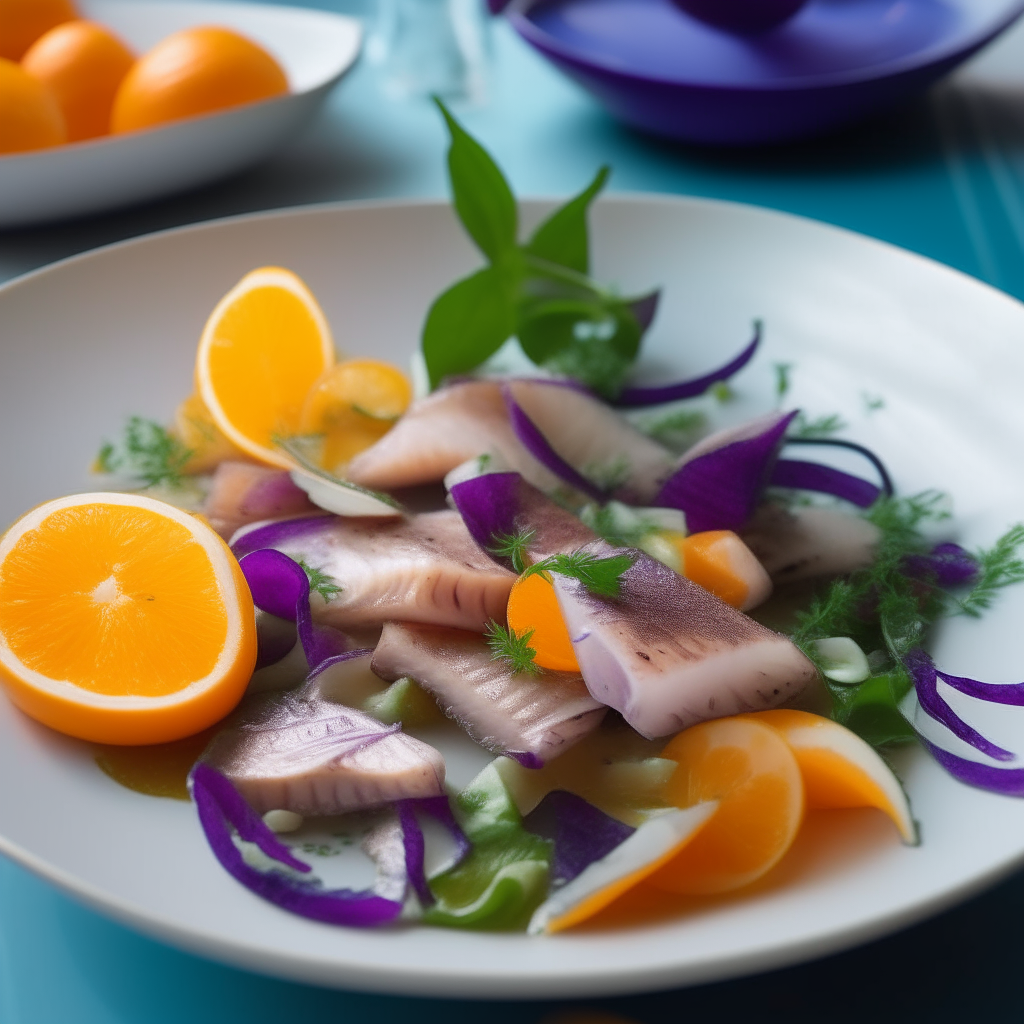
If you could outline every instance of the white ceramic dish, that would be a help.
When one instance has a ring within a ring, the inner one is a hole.
[[[916,749],[901,767],[925,841],[919,849],[900,847],[888,822],[874,812],[834,812],[811,825],[774,885],[646,928],[541,937],[417,929],[364,932],[330,928],[287,915],[238,886],[212,859],[190,805],[142,796],[118,787],[98,771],[87,748],[37,726],[0,702],[0,850],[104,913],[178,946],[252,969],[322,984],[392,992],[489,997],[603,994],[712,980],[812,958],[884,934],[962,899],[1024,861],[1024,803],[962,787]],[[796,364],[793,398],[813,415],[840,412],[856,437],[885,454],[904,494],[939,485],[955,496],[961,535],[967,544],[988,542],[1024,512],[1024,479],[1018,471],[1024,424],[1018,389],[1024,377],[1024,306],[978,282],[917,256],[826,226],[753,208],[656,196],[614,197],[599,202],[593,214],[598,275],[631,290],[662,282],[666,298],[650,339],[650,362],[696,372],[721,362],[744,342],[753,316],[767,321],[767,350],[739,381],[745,412],[769,400],[772,361]],[[92,488],[85,470],[101,439],[116,435],[131,412],[166,418],[189,387],[196,340],[215,301],[249,269],[269,262],[294,268],[319,295],[344,350],[406,361],[428,303],[440,288],[478,263],[445,204],[425,203],[332,206],[228,220],[141,238],[68,260],[0,288],[0,523],[47,497]],[[1024,588],[1016,588],[979,624],[958,620],[943,632],[934,650],[947,669],[992,680],[1024,678],[1024,651],[1018,643]],[[863,394],[884,397],[885,408],[868,413]],[[535,220],[546,204],[526,203],[526,219]],[[453,766],[456,783],[473,767]]]
[[[97,213],[182,191],[228,176],[266,158],[302,128],[357,59],[363,34],[358,20],[321,11],[240,3],[156,2],[133,0],[80,0],[81,15],[110,27],[139,55],[171,33],[194,25],[215,24],[236,29],[264,46],[284,66],[291,88],[290,95],[136,133],[102,138],[46,150],[0,157],[0,228],[23,226]]]

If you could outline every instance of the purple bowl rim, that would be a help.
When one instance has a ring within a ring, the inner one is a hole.
[[[564,44],[539,28],[528,16],[530,10],[543,4],[555,6],[565,0],[513,0],[504,12],[515,31],[526,41],[548,55],[578,67],[646,85],[737,94],[789,93],[861,85],[906,75],[966,59],[1010,27],[1024,15],[1024,0],[1007,0],[1007,11],[988,26],[964,40],[935,44],[888,63],[839,73],[809,76],[753,86],[654,76],[613,65]],[[956,0],[961,9],[968,0]]]

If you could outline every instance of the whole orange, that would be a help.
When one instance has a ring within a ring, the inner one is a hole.
[[[40,36],[58,24],[77,18],[78,14],[70,0],[0,0],[0,57],[17,61]]]
[[[0,154],[21,152],[60,145],[66,141],[66,130],[63,117],[56,101],[45,86],[26,72],[16,63],[0,58]]]
[[[257,44],[229,29],[209,26],[184,30],[167,37],[136,62],[121,84],[115,99],[111,119],[111,131],[116,133],[137,130],[234,106],[266,99],[287,93],[288,85],[285,73],[273,57]]]
[[[67,127],[68,141],[78,141],[106,134],[109,130],[110,117],[117,88],[136,60],[134,54],[109,30],[92,22],[77,20],[59,25],[41,36],[30,48],[21,61],[23,69],[48,87],[61,108]]]

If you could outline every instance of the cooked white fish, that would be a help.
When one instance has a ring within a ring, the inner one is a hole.
[[[452,629],[393,622],[386,624],[372,661],[373,670],[386,681],[409,676],[435,697],[444,712],[459,723],[472,738],[495,753],[531,754],[543,763],[555,757],[598,727],[607,710],[590,695],[580,674],[546,671],[542,675],[514,674],[505,663],[495,660],[485,640],[478,634]]]
[[[204,752],[203,760],[227,776],[250,805],[260,814],[273,810],[286,810],[305,816],[331,815],[381,806],[400,799],[436,796],[444,792],[445,764],[441,754],[427,744],[381,723],[365,713],[325,699],[315,679],[297,691],[249,697]]]
[[[215,530],[227,540],[241,526],[267,519],[315,512],[316,508],[309,501],[307,495],[294,484],[287,472],[240,461],[225,461],[218,465],[213,476],[203,512]]]

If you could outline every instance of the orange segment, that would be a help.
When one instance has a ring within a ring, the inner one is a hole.
[[[378,441],[407,409],[412,399],[412,387],[405,375],[394,365],[370,359],[355,359],[337,364],[326,371],[316,383],[307,397],[301,413],[300,428],[303,434],[321,434],[325,437],[320,460],[322,467],[333,472],[341,471],[353,457]]]
[[[905,842],[913,844],[917,841],[917,832],[906,796],[898,780],[876,751],[856,734],[829,719],[803,711],[781,709],[741,716],[768,725],[778,730],[795,754],[803,776],[808,809],[827,809],[873,807],[883,811],[893,821]]]
[[[681,574],[704,588],[728,604],[742,610],[752,608],[764,601],[771,593],[772,585],[766,571],[744,542],[732,531],[720,530],[693,534],[675,541],[682,565]]]
[[[184,467],[184,473],[195,474],[209,472],[225,461],[245,460],[249,457],[230,441],[220,429],[200,396],[194,393],[178,405],[175,412],[173,431],[185,447],[192,453]]]
[[[681,853],[647,880],[656,887],[683,894],[706,895],[729,891],[749,884],[769,871],[789,849],[802,821],[804,810],[804,787],[796,757],[778,731],[763,723],[735,716],[706,722],[678,734],[660,755],[680,764],[664,790],[667,801],[679,807],[689,807],[712,800],[720,801],[717,813]]]
[[[47,88],[18,65],[5,59],[0,59],[0,154],[23,152],[53,147],[64,143],[67,139],[66,127],[58,104]]]
[[[23,69],[48,88],[60,107],[66,123],[68,141],[79,141],[107,134],[115,95],[121,82],[134,63],[134,54],[113,33],[101,26],[87,21],[77,20],[64,23],[48,31],[32,45],[21,61]]]
[[[0,0],[0,57],[17,62],[37,39],[56,25],[79,17],[74,6],[69,0]]]
[[[569,633],[561,613],[552,583],[540,573],[518,578],[511,590],[507,607],[508,626],[519,636],[533,630],[530,645],[536,652],[534,662],[540,667],[557,671],[576,672],[580,671]]]
[[[255,664],[255,620],[252,599],[237,563],[222,540],[200,520],[157,500],[138,495],[97,493],[67,497],[43,505],[24,516],[0,539],[0,676],[15,704],[28,714],[59,731],[95,742],[132,745],[168,742],[203,730],[226,715],[241,698]]]
[[[288,81],[283,69],[265,49],[243,36],[226,28],[206,26],[184,30],[167,37],[137,61],[120,86],[113,104],[110,129],[114,133],[138,130],[235,106],[271,98],[288,93]]]
[[[275,448],[275,438],[299,433],[302,407],[312,386],[334,362],[334,347],[327,321],[311,292],[297,276],[282,268],[266,267],[250,272],[218,304],[205,326],[198,349],[196,369],[197,391],[218,428],[232,443],[255,459],[284,469],[293,467],[288,457]]]

